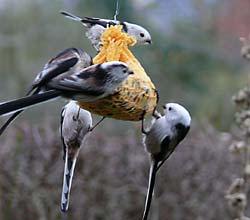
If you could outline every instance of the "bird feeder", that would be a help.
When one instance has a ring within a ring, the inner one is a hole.
[[[126,63],[130,69],[135,73],[128,77],[127,80],[122,83],[114,94],[99,100],[93,102],[83,103],[79,103],[79,106],[91,112],[102,116],[109,117],[121,120],[133,121],[137,121],[141,120],[145,114],[152,114],[157,104],[158,98],[157,92],[153,83],[139,62],[129,49],[128,47],[132,46],[136,43],[135,39],[122,31],[122,25],[117,25],[108,27],[101,36],[101,45],[100,51],[93,60],[93,64],[99,64],[111,61],[120,61]]]

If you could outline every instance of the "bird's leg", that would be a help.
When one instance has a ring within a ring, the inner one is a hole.
[[[105,116],[101,118],[95,125],[90,128],[89,129],[90,132],[94,130],[106,117]]]
[[[157,106],[159,101],[159,94],[157,90],[155,89],[156,96],[157,100],[156,101],[156,105],[153,111],[153,112],[152,116],[156,119],[158,119],[162,116],[161,115],[157,110]]]
[[[155,119],[159,119],[161,116],[161,114],[156,110],[156,106],[153,111],[152,115]]]
[[[148,133],[149,132],[145,130],[144,120],[146,119],[144,119],[146,114],[146,110],[144,110],[143,113],[142,118],[141,131],[143,134],[147,135]]]

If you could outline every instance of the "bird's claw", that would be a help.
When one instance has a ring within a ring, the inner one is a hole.
[[[103,118],[99,120],[94,126],[90,127],[89,126],[89,131],[92,132],[103,120],[107,117],[103,116],[105,117],[101,117]]]
[[[156,119],[158,119],[162,117],[162,115],[155,109],[153,112],[152,116]]]

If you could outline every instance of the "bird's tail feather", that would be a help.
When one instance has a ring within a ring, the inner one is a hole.
[[[93,25],[97,25],[96,24],[100,25],[104,27],[106,27],[108,23],[107,22],[102,20],[102,22],[100,19],[96,18],[87,17],[81,18],[70,13],[63,11],[59,12],[66,17],[72,20],[78,21],[82,23],[85,27],[89,27]],[[114,25],[116,24],[111,22],[110,24]]]
[[[153,159],[150,167],[149,178],[148,189],[145,204],[143,216],[142,220],[147,220],[147,219],[149,212],[151,204],[151,202],[153,194],[155,182],[157,170],[158,162],[154,159]]]
[[[61,95],[62,93],[61,91],[51,90],[49,91],[48,91],[41,93],[28,96],[14,100],[10,101],[0,104],[0,115],[2,115],[17,111],[39,103],[44,102],[57,97]]]
[[[0,129],[0,136],[2,135],[4,131],[5,131],[12,121],[14,121],[15,118],[17,118],[17,116],[21,114],[24,110],[23,109],[18,111],[17,111],[12,114],[8,119],[2,126]]]
[[[17,111],[13,113],[1,127],[0,130],[0,137],[3,133],[11,123],[12,122],[17,118],[17,116],[21,114],[24,110],[23,109],[18,111]],[[26,94],[26,96],[29,96],[33,90],[35,88],[31,87]],[[40,90],[40,88],[38,88],[32,93],[33,95],[38,93]]]
[[[72,159],[68,157],[68,152],[66,152],[65,164],[64,171],[63,186],[61,198],[61,210],[62,212],[66,212],[68,209],[69,203],[69,199],[71,187],[74,171],[76,162],[76,158]]]
[[[73,20],[77,21],[82,22],[82,24],[86,26],[85,22],[84,24],[85,21],[86,20],[79,17],[65,11],[61,11],[60,13],[66,17]]]

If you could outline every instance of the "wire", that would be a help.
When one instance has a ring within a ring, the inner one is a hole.
[[[119,16],[120,7],[119,0],[116,0],[116,8],[114,16],[114,20],[116,21],[117,19],[118,14]]]

